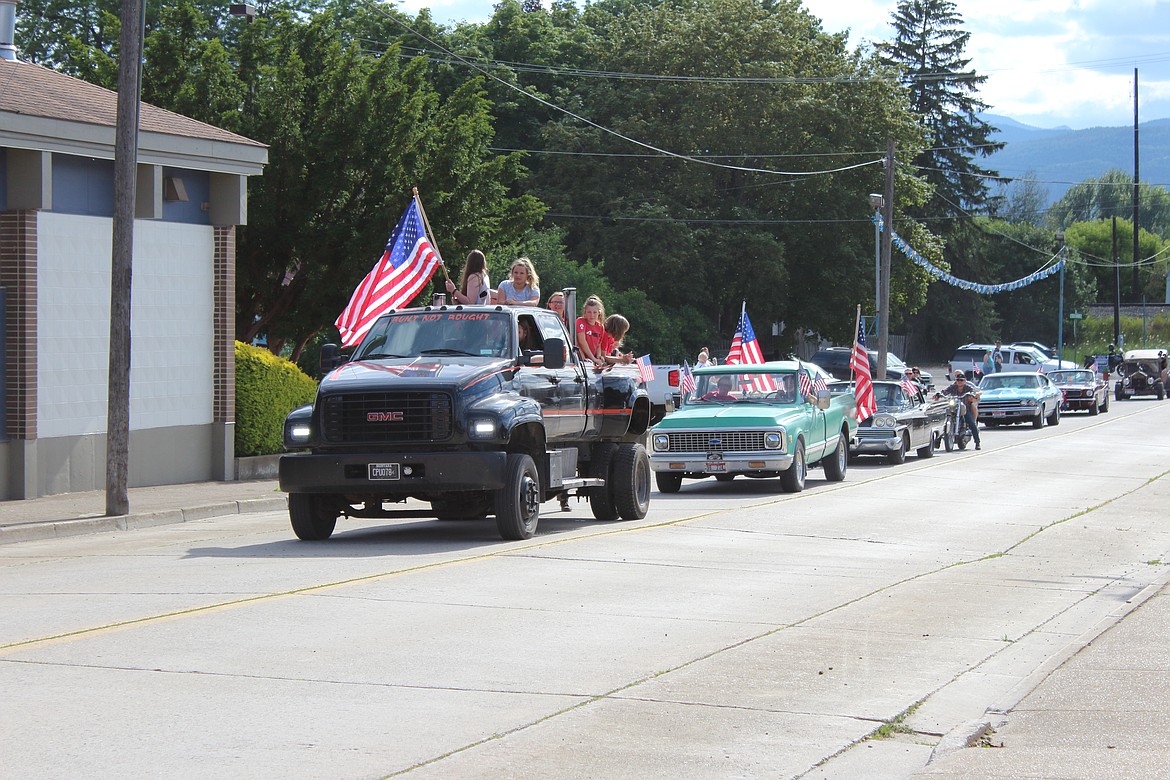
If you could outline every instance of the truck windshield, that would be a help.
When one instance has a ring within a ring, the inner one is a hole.
[[[430,356],[506,357],[515,355],[512,317],[504,312],[464,311],[427,311],[397,313],[382,317],[371,328],[355,353],[354,360],[371,360],[396,357],[403,358]]]
[[[793,404],[802,399],[796,391],[796,375],[765,372],[746,372],[748,373],[703,375],[696,377],[696,390],[688,396],[686,403],[704,405],[750,404]]]

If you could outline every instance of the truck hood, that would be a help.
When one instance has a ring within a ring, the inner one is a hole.
[[[715,428],[722,429],[778,427],[785,420],[799,415],[802,411],[796,406],[768,406],[757,404],[730,404],[726,406],[709,405],[697,406],[687,406],[669,415],[655,426],[654,430],[675,430]]]
[[[358,390],[367,386],[381,390],[387,389],[386,381],[388,376],[412,380],[410,384],[415,387],[441,386],[446,387],[456,386],[465,387],[478,380],[512,367],[512,361],[498,358],[454,357],[417,357],[407,358],[349,362],[334,369],[321,381],[322,390]]]

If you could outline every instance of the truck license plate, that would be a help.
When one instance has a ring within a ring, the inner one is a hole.
[[[1005,416],[1005,412],[993,412],[992,415],[994,417],[1003,417]]]
[[[706,462],[705,467],[707,473],[722,473],[726,472],[726,462]]]
[[[368,465],[368,478],[371,480],[400,480],[400,463],[372,463]]]

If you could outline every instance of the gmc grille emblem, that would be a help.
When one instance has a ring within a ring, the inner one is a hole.
[[[392,411],[388,412],[368,412],[366,416],[367,422],[399,422],[404,420],[403,412],[399,411]]]

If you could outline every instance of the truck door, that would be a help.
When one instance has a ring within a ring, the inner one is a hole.
[[[563,341],[569,354],[562,369],[546,369],[532,366],[529,370],[541,370],[549,383],[551,390],[549,403],[545,408],[545,428],[548,441],[581,439],[586,423],[586,382],[583,368],[575,358],[573,347],[574,342],[559,317],[552,311],[537,310],[533,314],[542,343],[546,338],[557,338]]]

